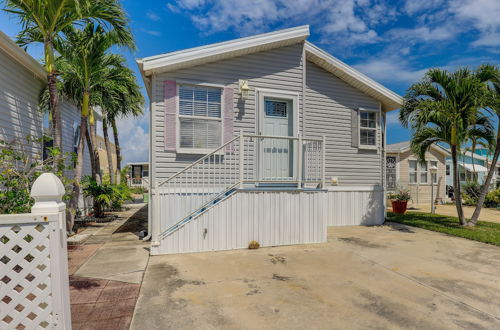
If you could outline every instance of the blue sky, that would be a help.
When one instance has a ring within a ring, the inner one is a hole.
[[[138,72],[134,59],[264,32],[306,24],[310,24],[311,34],[309,40],[403,96],[410,84],[421,78],[426,69],[436,67],[452,70],[460,66],[468,66],[473,68],[482,63],[500,63],[500,0],[417,0],[383,1],[375,0],[175,0],[169,1],[151,0],[147,1],[123,0],[123,4],[128,13],[138,47],[136,54],[124,53],[131,67]],[[148,127],[147,114],[141,118],[121,120],[119,124],[121,141],[124,148],[125,162],[147,160]],[[391,112],[388,121],[388,144],[409,139],[409,132],[400,126],[397,120],[397,112]],[[15,18],[1,11],[0,16],[0,29],[13,38],[18,31],[18,26]],[[37,59],[41,56],[41,47],[31,47],[27,50]]]

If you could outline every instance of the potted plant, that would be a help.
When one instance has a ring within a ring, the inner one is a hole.
[[[397,188],[399,189],[395,192],[389,194],[388,197],[391,201],[393,212],[399,214],[403,214],[406,212],[407,208],[407,204],[411,197],[409,190],[401,188]]]

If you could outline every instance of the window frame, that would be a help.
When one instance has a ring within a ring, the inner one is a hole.
[[[223,97],[224,90],[223,86],[214,84],[200,83],[178,81],[176,85],[177,100],[176,129],[176,153],[181,154],[206,154],[212,152],[215,148],[197,148],[181,147],[181,119],[187,119],[215,121],[220,122],[220,138],[219,145],[217,148],[221,146],[223,141],[224,131],[223,117],[224,109],[224,95]],[[201,116],[191,115],[180,115],[180,90],[181,86],[190,86],[196,88],[207,88],[220,89],[221,93],[220,102],[221,109],[220,110],[220,117]]]
[[[429,162],[427,161],[425,161],[425,165],[426,165],[425,171],[422,171],[422,163],[418,162],[419,181],[419,184],[427,185],[430,184],[429,181]],[[422,174],[425,174],[426,176],[426,180],[424,183],[422,180]]]
[[[408,183],[414,185],[418,184],[419,182],[419,168],[418,161],[413,159],[409,159],[408,162]],[[410,174],[412,173],[415,173],[415,182],[411,182],[411,178]],[[415,162],[415,170],[413,171],[410,165],[410,162]]]
[[[378,135],[380,126],[379,123],[379,110],[374,110],[363,108],[358,108],[358,112],[357,110],[358,116],[358,149],[369,149],[374,150],[378,149],[379,139]],[[361,124],[361,113],[363,112],[370,113],[374,113],[375,115],[375,121],[376,127],[372,128],[368,127],[362,127]],[[363,130],[371,130],[375,131],[375,144],[373,145],[362,144],[361,141],[361,131]]]
[[[430,172],[430,167],[434,166],[433,165],[434,162],[437,169],[435,174],[430,173],[430,175],[431,175],[431,183],[434,184],[438,184],[438,178],[439,168],[438,163],[440,163],[436,160],[432,160],[428,162],[430,163],[429,164],[428,168],[429,172]]]

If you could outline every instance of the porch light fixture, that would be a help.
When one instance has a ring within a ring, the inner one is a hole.
[[[239,83],[239,90],[240,98],[243,99],[247,99],[248,97],[249,91],[248,80],[241,80],[240,78]]]

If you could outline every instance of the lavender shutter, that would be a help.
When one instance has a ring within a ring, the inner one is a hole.
[[[176,144],[177,108],[178,104],[177,99],[177,87],[175,81],[165,81],[164,86],[164,94],[165,116],[165,130],[164,134],[165,142],[165,151],[175,152],[177,143]]]
[[[223,124],[223,143],[230,141],[234,136],[234,96],[232,87],[224,87],[223,96],[223,114],[222,118]],[[226,151],[230,152],[234,151],[234,146],[235,145],[231,144],[226,147]]]

